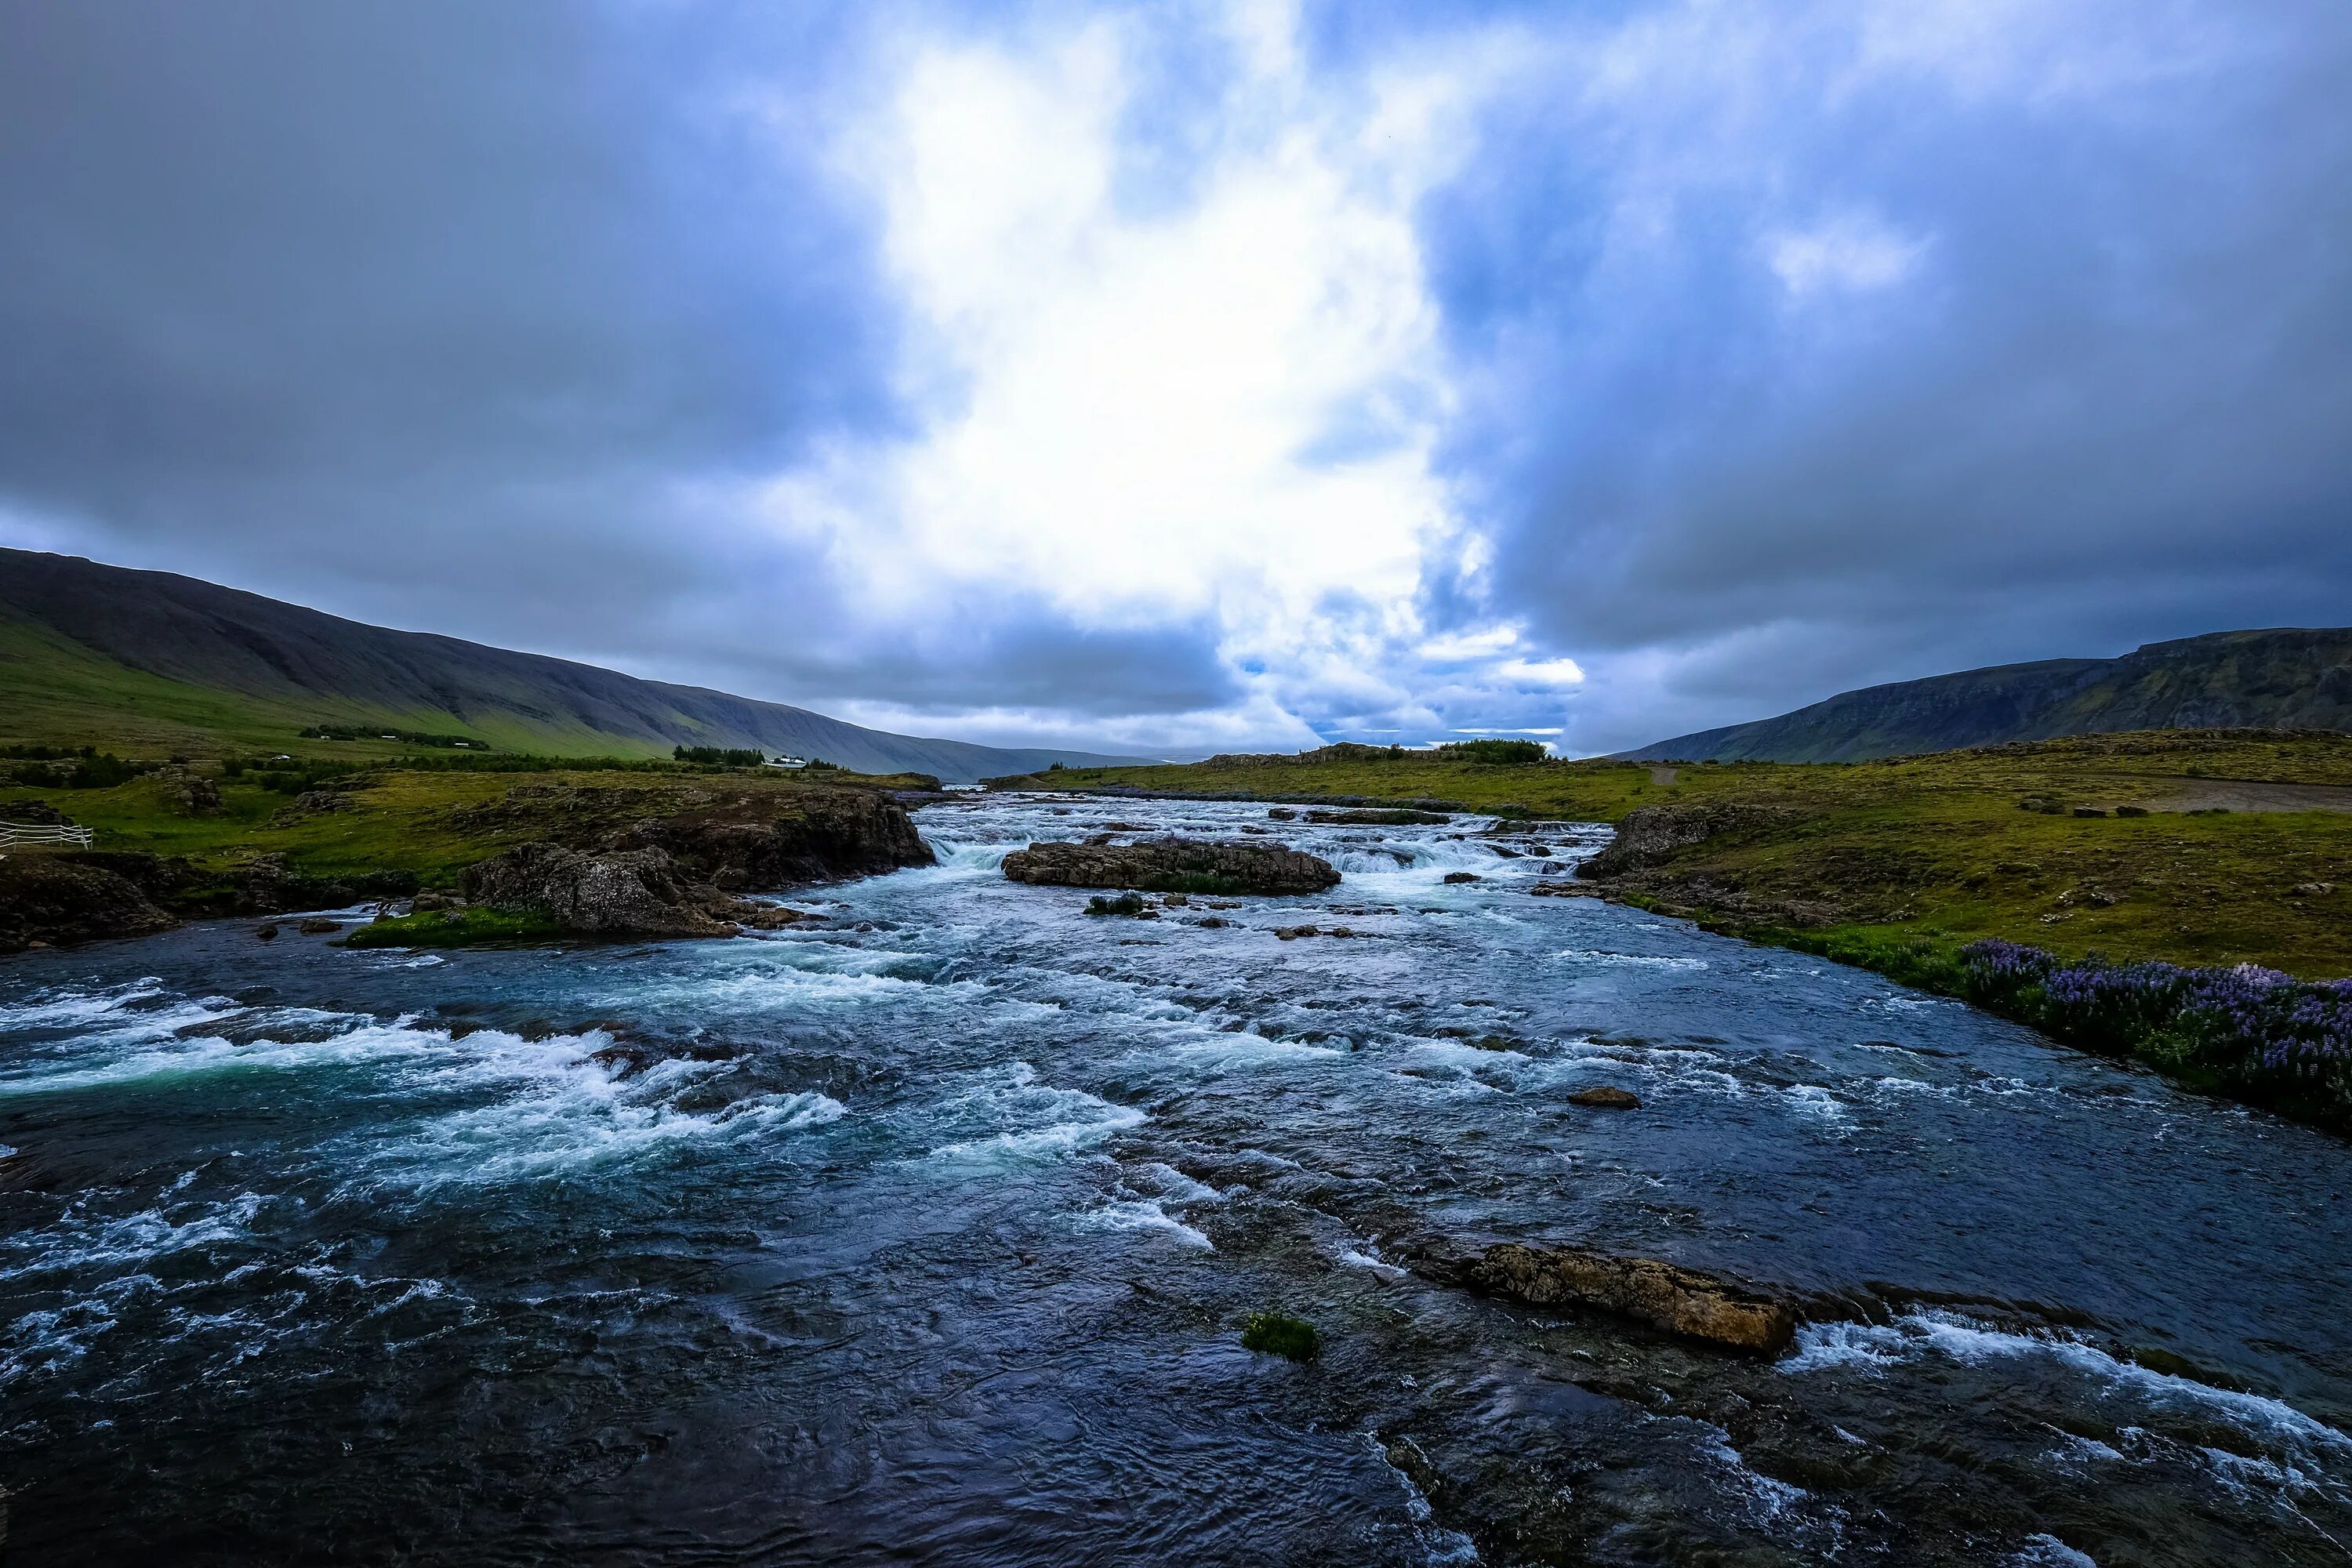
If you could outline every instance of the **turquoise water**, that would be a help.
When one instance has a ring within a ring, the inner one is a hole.
[[[982,798],[919,814],[943,864],[792,899],[827,921],[732,942],[437,954],[359,952],[226,924],[0,964],[0,1452],[18,1562],[782,1563],[2324,1563],[2352,1536],[2352,1328],[2343,1313],[2352,1152],[2337,1142],[2053,1047],[2025,1031],[1864,975],[1594,901],[1528,896],[1605,833],[1309,827],[1237,805]],[[1776,1363],[1732,1362],[1611,1322],[1526,1311],[1419,1281],[1398,1262],[1429,1237],[1581,1241],[1741,1273],[1811,1295],[1816,1319]],[[1085,893],[1004,883],[997,862],[1030,839],[1266,827],[1347,873],[1329,895],[1122,921],[1084,916]],[[1327,1349],[1303,1366],[1243,1352],[1241,1321],[1269,1307],[1315,1321]],[[1601,1081],[1636,1090],[1640,1112],[1581,1111],[1565,1097]],[[1280,942],[1273,929],[1307,921],[1359,934]]]

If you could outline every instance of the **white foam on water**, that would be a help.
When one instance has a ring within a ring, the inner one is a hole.
[[[1336,1253],[1336,1259],[1346,1266],[1366,1269],[1390,1282],[1407,1279],[1407,1271],[1380,1258],[1376,1254],[1349,1246],[1342,1246]]]
[[[73,1059],[0,1076],[0,1099],[142,1086],[177,1085],[187,1080],[226,1074],[310,1070],[358,1064],[377,1064],[403,1057],[431,1057],[447,1049],[448,1035],[370,1020],[345,1032],[313,1041],[283,1041],[263,1038],[239,1043],[216,1036],[185,1037],[122,1052],[112,1058],[84,1063],[92,1047],[104,1044],[103,1037],[76,1042],[81,1048]]]
[[[2047,1533],[2035,1533],[2025,1538],[2018,1551],[2006,1561],[2012,1568],[2099,1568],[2095,1559]]]
[[[1154,1232],[1167,1235],[1193,1248],[1214,1251],[1213,1245],[1203,1232],[1166,1213],[1160,1199],[1118,1200],[1079,1215],[1077,1222],[1081,1228],[1129,1232]]]
[[[1616,966],[1664,970],[1706,970],[1711,966],[1707,960],[1686,956],[1634,954],[1588,949],[1566,949],[1552,954],[1557,959],[1602,967]]]
[[[49,988],[34,992],[26,1001],[0,1005],[0,1029],[70,1026],[119,1014],[141,1003],[164,994],[162,978],[150,976],[91,991]]]
[[[1163,1163],[1149,1162],[1136,1167],[1133,1173],[1156,1187],[1162,1197],[1168,1200],[1186,1204],[1224,1202],[1226,1194],[1209,1185],[1194,1179]]]
[[[934,1109],[944,1119],[999,1126],[992,1133],[953,1141],[932,1149],[925,1159],[989,1164],[1064,1156],[1149,1120],[1143,1110],[1116,1104],[1087,1091],[1042,1084],[1032,1063],[1017,1062],[975,1075],[973,1087]]]
[[[1218,1069],[1279,1065],[1340,1058],[1350,1053],[1342,1047],[1280,1039],[1246,1030],[1227,1030],[1202,1024],[1194,1023],[1169,1030],[1154,1046],[1163,1053]]]
[[[595,1060],[592,1053],[612,1044],[602,1030],[530,1040],[499,1031],[478,1031],[405,1068],[404,1086],[496,1091],[497,1099],[435,1117],[395,1135],[370,1134],[361,1155],[379,1171],[421,1187],[537,1179],[706,1142],[754,1143],[829,1124],[847,1115],[847,1107],[822,1092],[784,1090],[748,1094],[709,1110],[680,1109],[680,1095],[738,1071],[734,1063],[672,1058],[628,1078]]]
[[[2352,1463],[2352,1437],[2275,1398],[2214,1386],[2139,1365],[2063,1333],[2030,1334],[2001,1330],[1948,1311],[1930,1310],[1905,1313],[1890,1324],[1839,1323],[1808,1325],[1800,1331],[1795,1350],[1780,1363],[1780,1370],[1791,1375],[1836,1369],[1869,1375],[1933,1356],[1972,1367],[2028,1357],[2055,1363],[2079,1374],[2103,1395],[2124,1397],[2151,1410],[2221,1419],[2248,1436],[2286,1448],[2289,1465],[2300,1470],[2321,1453]]]

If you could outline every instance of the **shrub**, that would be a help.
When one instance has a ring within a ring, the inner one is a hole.
[[[1090,899],[1086,913],[1096,916],[1141,916],[1150,906],[1139,893],[1129,891],[1113,897],[1097,896]]]
[[[2094,955],[2071,963],[2023,944],[1988,939],[1962,948],[1958,995],[2035,1026],[2061,1039],[2103,1054],[2137,1057],[2201,1087],[2252,1100],[2305,1101],[2338,1123],[2352,1118],[2352,981],[2305,982],[2263,967],[2186,968],[2159,961],[2118,964]]]
[[[731,767],[755,767],[764,765],[766,760],[764,752],[758,748],[727,748],[677,745],[673,749],[674,761]]]
[[[1443,744],[1438,749],[1445,756],[1484,764],[1512,765],[1538,763],[1546,760],[1548,753],[1544,746],[1538,742],[1525,740],[1480,739]]]
[[[1243,1347],[1253,1352],[1278,1355],[1296,1362],[1311,1361],[1319,1352],[1321,1341],[1319,1332],[1311,1323],[1276,1312],[1259,1312],[1247,1319],[1242,1336]]]

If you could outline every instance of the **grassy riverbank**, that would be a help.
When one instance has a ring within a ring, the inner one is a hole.
[[[2352,738],[2336,734],[2190,731],[2089,737],[1859,764],[1637,764],[1601,761],[1492,766],[1441,754],[1339,746],[1295,757],[1235,757],[1181,766],[1059,771],[1034,777],[1038,787],[1226,793],[1298,803],[1345,795],[1396,803],[1430,799],[1532,817],[1617,823],[1647,807],[1696,817],[1691,841],[1614,881],[1622,896],[1733,931],[1958,946],[1989,936],[2032,943],[2069,958],[2093,953],[2206,965],[2255,962],[2310,979],[2352,974]]]
[[[916,775],[868,776],[833,771],[808,774],[772,769],[723,769],[623,759],[579,762],[506,754],[448,766],[430,758],[322,773],[315,761],[300,773],[211,761],[154,768],[102,789],[0,784],[0,819],[28,820],[47,809],[93,831],[96,852],[172,858],[187,863],[185,909],[200,907],[208,889],[268,863],[289,877],[320,882],[397,876],[426,889],[453,888],[463,868],[518,845],[544,839],[583,840],[648,817],[668,817],[722,801],[751,806],[769,818],[791,816],[797,803],[844,784],[918,789],[934,782]]]

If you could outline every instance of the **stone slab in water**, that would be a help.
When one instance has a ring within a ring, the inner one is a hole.
[[[1003,866],[1008,879],[1034,884],[1087,888],[1153,889],[1196,878],[1219,878],[1230,891],[1276,895],[1315,893],[1339,882],[1339,872],[1318,857],[1280,847],[1169,837],[1121,847],[1058,842],[1039,844],[1007,856]]]

